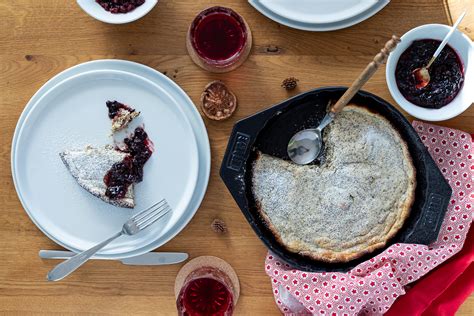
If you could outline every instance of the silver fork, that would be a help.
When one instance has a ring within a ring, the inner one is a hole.
[[[114,240],[123,235],[134,235],[146,228],[164,216],[172,210],[165,199],[164,199],[131,217],[123,226],[121,231],[108,239],[93,247],[81,253],[79,253],[73,257],[60,263],[47,274],[47,281],[57,281],[62,279],[76,270],[101,249]]]

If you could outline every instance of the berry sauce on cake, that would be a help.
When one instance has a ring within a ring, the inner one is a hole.
[[[141,114],[133,108],[128,105],[121,103],[117,101],[106,101],[106,105],[108,109],[108,116],[112,121],[112,132],[116,132],[123,129],[136,117]]]
[[[124,197],[128,190],[129,186],[135,183],[141,182],[143,178],[143,168],[145,164],[151,156],[153,152],[153,147],[152,143],[144,129],[141,127],[137,127],[132,135],[124,139],[125,147],[119,150],[128,154],[122,161],[114,164],[104,177],[104,182],[107,188],[105,194],[109,199],[120,199]]]

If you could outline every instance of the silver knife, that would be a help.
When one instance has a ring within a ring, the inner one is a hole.
[[[107,260],[117,260],[121,262],[126,265],[167,265],[179,263],[185,261],[189,257],[187,253],[161,252],[150,252],[142,255],[121,259],[117,259],[96,257],[92,257],[92,259]],[[39,257],[43,259],[67,259],[77,254],[70,251],[48,250],[39,250]]]

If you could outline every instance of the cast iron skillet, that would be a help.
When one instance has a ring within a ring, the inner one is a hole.
[[[304,128],[317,126],[324,115],[329,100],[336,101],[346,89],[345,87],[329,87],[308,91],[240,121],[235,124],[222,162],[220,173],[221,177],[248,221],[258,236],[271,251],[293,267],[306,271],[346,271],[360,263],[380,253],[389,245],[400,242],[407,243],[428,244],[436,240],[452,191],[417,134],[411,125],[400,112],[387,102],[371,93],[360,91],[352,101],[386,117],[399,132],[408,145],[416,171],[417,184],[414,203],[409,217],[399,233],[387,243],[386,247],[346,263],[326,263],[289,251],[276,240],[256,211],[254,198],[251,189],[251,165],[255,158],[256,150],[284,159],[289,160],[286,150],[288,141],[294,133]]]

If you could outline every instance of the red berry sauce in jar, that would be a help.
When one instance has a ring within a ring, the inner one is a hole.
[[[450,103],[456,96],[462,87],[464,82],[464,71],[462,62],[459,56],[451,46],[446,45],[440,54],[429,69],[430,81],[427,86],[420,88],[417,87],[417,82],[413,73],[415,69],[420,68],[427,65],[441,41],[431,39],[415,40],[401,55],[398,61],[395,72],[395,76],[398,88],[401,93],[407,100],[416,105],[426,108],[438,109]]]
[[[187,278],[185,283],[179,293],[177,303],[178,314],[184,316],[228,316],[232,315],[234,306],[234,295],[232,291],[232,284],[228,276],[222,271],[213,267],[201,267],[191,273]]]
[[[232,295],[225,285],[218,281],[212,278],[200,278],[194,280],[189,283],[184,291],[182,302],[181,302],[185,310],[184,315],[195,316],[203,315],[216,316],[225,315],[225,313],[232,309]]]
[[[202,57],[210,60],[219,61],[226,60],[237,54],[243,49],[247,36],[244,23],[240,16],[230,9],[221,7],[214,7],[202,12],[194,21],[190,30],[191,34],[192,44],[198,54]]]
[[[219,73],[231,71],[241,65],[246,59],[250,52],[252,44],[252,38],[250,29],[243,17],[230,8],[216,6],[204,10],[195,17],[189,28],[186,41],[186,46],[192,60],[201,67],[209,71]]]

